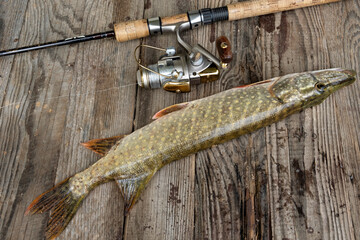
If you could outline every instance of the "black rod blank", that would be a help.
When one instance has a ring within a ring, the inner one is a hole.
[[[24,47],[19,48],[0,51],[0,57],[3,56],[11,55],[15,54],[20,53],[36,50],[52,47],[65,45],[83,42],[99,39],[114,37],[115,37],[115,32],[113,31],[107,31],[109,32],[105,32],[88,35],[83,36],[79,36],[72,38],[65,39],[52,42]]]

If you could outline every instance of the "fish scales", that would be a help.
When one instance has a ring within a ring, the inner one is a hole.
[[[258,129],[281,119],[301,109],[300,99],[296,99],[284,104],[269,93],[269,87],[279,78],[274,78],[262,84],[244,88],[236,88],[205,98],[191,102],[186,108],[179,110],[161,118],[126,137],[101,160],[87,171],[75,176],[72,181],[72,185],[83,191],[78,194],[82,194],[97,185],[98,181],[110,180],[116,178],[126,178],[156,169],[160,169],[165,164],[201,150]],[[280,92],[284,89],[293,93],[295,88],[287,83],[295,78],[299,85],[304,80],[313,78],[310,74],[296,75],[286,76],[287,81],[280,81],[277,87],[272,89]],[[93,181],[85,181],[90,178]]]
[[[267,89],[270,83],[249,88],[234,89],[202,99],[191,102],[187,107],[178,111],[172,113],[159,119],[126,137],[102,159],[95,165],[79,176],[79,178],[110,178],[126,176],[128,174],[133,175],[140,174],[151,169],[158,169],[170,162],[214,145],[218,144],[269,124],[278,119],[273,116],[278,113],[281,118],[285,117],[290,114],[295,110],[293,104],[282,104],[271,96]]]
[[[161,111],[154,116],[159,119],[123,138],[112,145],[114,138],[90,141],[85,146],[106,155],[87,169],[60,183],[34,200],[25,213],[35,213],[53,210],[46,233],[48,239],[54,238],[61,233],[73,216],[82,201],[93,188],[102,183],[113,180],[117,181],[124,198],[127,212],[129,211],[152,176],[166,164],[202,150],[256,130],[275,122],[303,109],[319,104],[333,92],[355,81],[355,72],[350,70],[336,69],[325,70],[298,74],[293,74],[268,80],[252,85],[228,90],[205,98],[182,104],[175,105]]]

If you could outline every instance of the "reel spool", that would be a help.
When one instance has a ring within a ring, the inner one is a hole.
[[[172,31],[176,32],[178,43],[186,50],[186,54],[182,53],[176,55],[176,51],[174,47],[170,47],[166,49],[145,45],[139,45],[134,52],[135,58],[140,68],[137,72],[137,81],[139,86],[150,89],[162,88],[167,91],[179,93],[187,92],[191,92],[191,85],[215,81],[219,79],[220,73],[220,69],[225,69],[232,60],[231,46],[229,40],[224,36],[217,38],[216,45],[220,56],[220,60],[199,44],[192,46],[182,40],[179,33],[184,30],[190,28],[190,24],[187,22],[173,26],[167,26]],[[146,47],[165,52],[165,54],[160,58],[156,64],[149,65],[147,67],[141,64],[139,59],[136,58],[136,50],[141,47]]]

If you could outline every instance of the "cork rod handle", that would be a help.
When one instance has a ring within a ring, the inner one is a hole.
[[[289,10],[306,7],[328,3],[337,2],[342,0],[250,0],[231,4],[230,4],[225,7],[219,7],[222,9],[220,14],[224,14],[224,8],[225,10],[225,18],[218,18],[219,11],[213,15],[214,21],[210,20],[210,23],[221,20],[227,20],[231,21],[251,17]],[[138,20],[118,23],[114,25],[115,34],[117,41],[122,42],[145,37],[150,35],[148,20],[144,19]],[[163,26],[173,24],[189,21],[188,12],[174,16],[161,18],[161,22]],[[217,9],[206,9],[208,12]]]
[[[254,0],[248,1],[240,2],[228,5],[227,5],[229,13],[229,21],[237,20],[251,17],[269,14],[284,11],[300,8],[329,3],[337,2],[341,0]]]

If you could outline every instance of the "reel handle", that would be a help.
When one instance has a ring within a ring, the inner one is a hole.
[[[216,8],[208,8],[177,15],[168,17],[161,18],[159,17],[118,23],[114,25],[114,30],[117,41],[122,42],[154,35],[161,34],[166,31],[165,26],[174,25],[184,22],[191,22],[191,28],[195,28],[201,25],[204,25],[219,21],[227,20],[231,21],[251,17],[300,8],[329,3],[341,1],[339,0],[301,0],[303,1],[295,0],[250,0],[231,4],[224,7]]]
[[[231,46],[230,42],[228,38],[224,36],[220,36],[216,41],[216,46],[221,62],[223,68],[226,68],[228,64],[232,61],[233,57]]]

